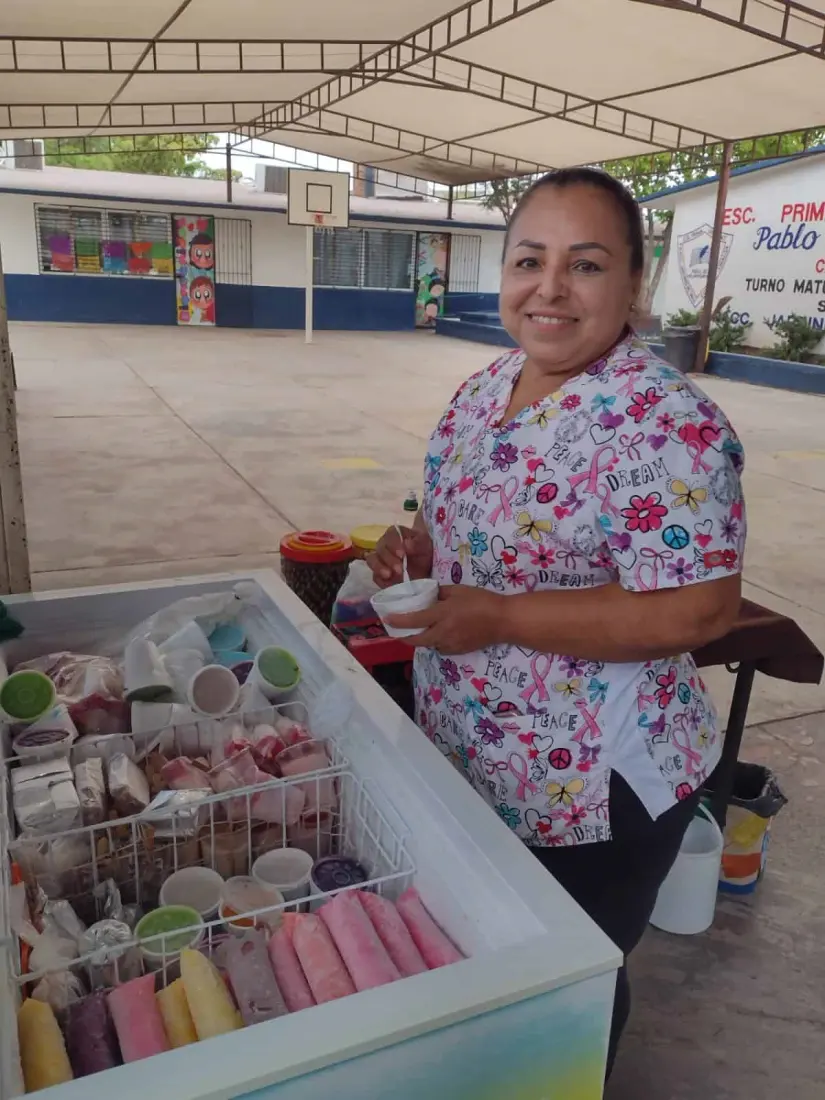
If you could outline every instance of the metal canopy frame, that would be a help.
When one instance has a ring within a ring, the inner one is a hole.
[[[400,0],[365,0],[345,8],[336,0],[316,0],[312,13],[293,6],[277,15],[265,0],[238,0],[230,13],[221,0],[149,0],[139,5],[112,5],[110,0],[86,0],[80,15],[62,0],[5,0],[0,7],[0,138],[53,138],[64,155],[123,150],[169,147],[206,151],[205,133],[227,133],[226,166],[253,139],[266,139],[326,162],[351,163],[355,178],[369,178],[374,169],[401,188],[432,193],[433,183],[447,186],[450,200],[486,197],[495,181],[512,176],[528,177],[563,164],[620,162],[624,177],[699,168],[725,182],[731,166],[798,153],[822,142],[825,129],[825,58],[825,0],[462,0],[422,0],[412,9]],[[17,460],[0,435],[0,590],[25,573],[25,524],[7,476]],[[637,76],[649,68],[614,54],[625,26],[634,28],[623,44],[632,54],[647,30],[658,30],[662,61],[650,54],[651,87],[639,87]],[[570,68],[568,38],[601,50],[601,64]],[[9,391],[8,343],[0,284],[0,394]],[[419,115],[409,105],[415,95],[427,99]],[[667,54],[668,40],[679,37],[680,49]],[[722,232],[720,201],[714,239]],[[416,25],[416,9],[427,15]]]

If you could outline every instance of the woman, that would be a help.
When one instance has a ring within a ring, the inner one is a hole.
[[[740,481],[742,449],[725,416],[695,384],[651,353],[629,328],[643,270],[643,237],[637,204],[616,180],[591,168],[547,174],[520,199],[505,240],[500,305],[503,324],[520,346],[463,384],[444,414],[428,447],[424,506],[403,540],[388,530],[371,562],[381,587],[398,582],[404,551],[412,577],[436,576],[441,584],[439,603],[425,612],[396,617],[397,624],[424,629],[416,638],[416,710],[422,728],[627,956],[640,940],[698,801],[698,790],[719,759],[722,746],[714,709],[689,652],[727,632],[738,612],[745,520]],[[629,984],[623,967],[617,984],[608,1072],[629,1010]]]

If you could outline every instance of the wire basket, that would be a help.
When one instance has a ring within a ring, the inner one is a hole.
[[[415,870],[405,847],[405,832],[402,822],[393,823],[378,806],[366,786],[349,769],[280,782],[288,785],[308,782],[316,787],[320,808],[298,845],[317,859],[332,853],[356,858],[367,871],[368,879],[357,888],[375,891],[394,898],[412,883]],[[185,866],[206,866],[221,873],[248,874],[257,855],[289,843],[289,831],[256,837],[250,820],[235,833],[238,842],[230,863],[223,862],[227,853],[217,846],[221,821],[216,821],[217,811],[231,799],[251,800],[259,788],[206,799],[201,808],[209,813],[197,836],[171,836],[160,859],[156,851],[141,850],[140,823],[134,819],[128,823],[131,835],[128,852],[123,856],[129,871],[123,882],[140,908],[151,909],[157,902],[157,894],[164,877]],[[165,953],[163,943],[155,947],[154,941],[165,939],[160,935],[142,941],[161,958],[149,965],[136,938],[109,948],[101,948],[66,963],[62,969],[82,976],[84,983],[94,989],[107,988],[153,969],[165,983],[177,976],[177,952]],[[339,889],[325,895],[314,893],[299,900],[232,915],[233,925],[243,919],[273,930],[279,923],[284,910],[316,906]],[[206,922],[198,948],[219,962],[221,945],[232,932],[223,918]],[[88,863],[70,873],[86,875],[98,888],[110,866],[93,853]],[[47,972],[23,973],[19,966],[14,977],[17,986],[32,984],[56,970],[52,965]],[[66,896],[83,920],[83,894]],[[46,873],[37,873],[29,880],[41,886],[57,882]],[[92,830],[79,830],[86,843]],[[53,843],[71,836],[49,838]],[[192,929],[193,936],[200,932],[200,926]],[[333,795],[334,804],[323,801]],[[87,914],[99,919],[100,913]]]

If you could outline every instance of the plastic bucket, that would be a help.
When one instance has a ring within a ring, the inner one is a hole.
[[[684,836],[677,858],[660,889],[650,923],[662,930],[679,935],[691,935],[706,931],[713,924],[723,847],[723,836],[718,824],[706,807],[700,805]]]

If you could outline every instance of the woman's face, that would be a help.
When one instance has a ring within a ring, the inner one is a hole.
[[[609,195],[587,184],[562,187],[547,186],[536,191],[511,224],[507,251],[504,259],[500,295],[500,311],[503,325],[542,373],[559,376],[578,372],[597,359],[620,337],[639,289],[640,275],[630,271],[630,247],[626,223],[619,208]]]

